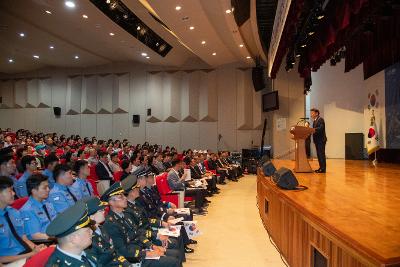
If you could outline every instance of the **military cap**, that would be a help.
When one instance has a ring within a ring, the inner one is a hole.
[[[103,201],[107,201],[108,202],[110,198],[111,197],[115,195],[123,194],[124,192],[123,187],[122,189],[121,184],[120,182],[116,182],[108,188],[103,194],[101,197],[102,202]]]
[[[97,211],[105,209],[108,204],[109,203],[101,201],[98,197],[88,197],[81,200],[87,205],[88,213],[89,216],[95,214]]]
[[[49,225],[46,230],[46,234],[50,236],[54,236],[58,238],[66,236],[76,231],[85,227],[90,226],[91,222],[88,216],[88,212],[86,204],[82,202],[78,202],[73,206],[72,206],[63,212],[57,215],[57,216]]]
[[[139,187],[139,185],[137,183],[137,177],[134,175],[129,175],[128,177],[124,179],[121,183],[121,185],[125,192],[128,193],[134,188]]]
[[[13,158],[13,146],[8,146],[8,147],[0,149],[0,164],[4,163],[2,162],[7,162],[11,159]]]

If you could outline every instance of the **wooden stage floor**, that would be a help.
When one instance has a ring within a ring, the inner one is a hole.
[[[351,247],[363,251],[379,260],[392,262],[400,262],[400,165],[388,164],[379,164],[376,168],[368,161],[327,160],[327,174],[305,173],[294,173],[300,184],[307,186],[308,190],[297,192],[280,190],[281,196],[311,219],[338,236]],[[288,160],[273,160],[275,168],[286,167],[290,169],[294,169],[294,161]],[[319,166],[317,161],[309,162],[314,170]]]

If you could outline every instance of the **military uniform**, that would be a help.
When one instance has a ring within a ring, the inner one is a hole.
[[[150,260],[146,259],[146,250],[151,249],[153,244],[147,237],[140,234],[131,214],[125,211],[121,214],[118,214],[111,210],[110,211],[107,216],[103,227],[109,234],[113,241],[117,253],[123,256],[129,261],[133,263],[141,262],[142,267],[178,267],[182,266],[180,259],[180,252],[172,250],[167,250],[166,256],[162,256],[157,260]],[[102,200],[108,200],[113,196],[125,193],[121,186],[121,183],[117,182],[112,185],[102,196]]]
[[[47,235],[52,236],[59,238],[67,236],[82,228],[89,227],[91,222],[88,216],[88,212],[86,204],[82,202],[78,202],[73,206],[67,209],[62,213],[60,214],[51,222],[46,231]],[[61,247],[57,246],[56,248],[49,258],[45,266],[48,267],[70,267],[74,266],[85,267],[91,267],[98,266],[97,257],[92,255],[88,255],[83,251],[78,255],[65,251]]]
[[[107,232],[99,225],[93,233],[92,244],[85,252],[97,258],[97,263],[99,267],[104,266],[117,266],[126,267],[132,265],[122,256],[117,254],[113,244],[113,241]],[[91,197],[83,200],[86,204],[88,208],[88,216],[95,214],[98,210],[104,210],[104,209],[108,203],[100,201],[99,197]]]

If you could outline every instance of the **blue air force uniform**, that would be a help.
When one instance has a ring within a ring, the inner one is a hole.
[[[53,187],[56,182],[55,181],[54,176],[52,171],[48,169],[46,169],[41,173],[44,175],[48,177],[49,188],[52,189]]]
[[[21,238],[25,234],[24,225],[21,215],[19,211],[11,207],[8,206],[4,209],[0,209],[0,256],[14,256],[19,254],[25,251],[25,247],[15,238],[13,234],[10,226],[6,217],[6,213],[7,213],[14,228],[16,232]]]
[[[15,182],[14,186],[14,190],[16,194],[19,198],[22,198],[28,196],[27,188],[26,183],[26,181],[31,174],[29,172],[25,171],[21,177]]]
[[[55,209],[51,203],[45,200],[42,203],[38,201],[31,196],[30,196],[28,200],[20,210],[24,223],[25,230],[27,235],[29,239],[33,239],[31,235],[38,233],[45,233],[48,226],[52,220],[56,217],[57,213]]]
[[[71,192],[75,195],[78,200],[88,197],[94,196],[94,192],[91,184],[85,179],[77,178],[74,183],[70,186]]]
[[[70,188],[64,185],[63,185],[56,183],[52,189],[51,189],[49,194],[48,201],[52,204],[55,209],[57,213],[61,213],[69,207],[73,206],[77,200],[76,196],[74,196]]]

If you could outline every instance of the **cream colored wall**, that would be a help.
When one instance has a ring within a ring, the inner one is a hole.
[[[24,74],[2,77],[16,79],[21,78],[29,79],[40,77],[48,77],[51,85],[47,93],[50,108],[18,108],[0,109],[0,128],[10,127],[14,130],[21,128],[39,131],[69,134],[79,134],[83,136],[97,136],[101,138],[126,138],[135,143],[148,142],[175,146],[179,149],[221,149],[238,150],[260,144],[263,115],[261,111],[261,93],[254,92],[251,77],[251,69],[244,70],[235,65],[222,66],[211,72],[202,71],[190,72],[181,71],[177,73],[163,72],[155,74],[151,71],[164,70],[159,67],[143,65],[133,65],[123,63],[111,65],[80,69],[46,69]],[[103,86],[111,81],[104,75],[112,73],[128,73],[129,80],[120,82],[121,86],[113,85],[113,90],[109,91]],[[82,76],[83,81],[93,79],[93,75],[98,76],[97,83],[83,82],[81,87],[77,88],[75,75]],[[152,108],[152,115],[158,122],[148,122],[146,114],[147,108]],[[53,106],[60,106],[63,114],[57,119],[53,114]],[[132,125],[132,114],[140,114],[140,125]],[[30,102],[34,97],[18,97],[20,103],[25,101]],[[97,90],[95,107],[90,92]],[[93,114],[82,114],[84,109],[96,109]],[[66,115],[67,110],[78,110],[77,115]],[[127,113],[113,113],[118,108],[127,109]],[[189,85],[182,86],[185,82],[182,76],[189,77]],[[171,117],[177,117],[177,123],[167,119]],[[154,75],[160,75],[160,79],[154,82]],[[216,89],[206,91],[212,84]],[[91,87],[85,92],[85,86]],[[67,85],[72,81],[74,85]],[[222,136],[218,141],[218,134]],[[106,114],[111,109],[112,113]]]

